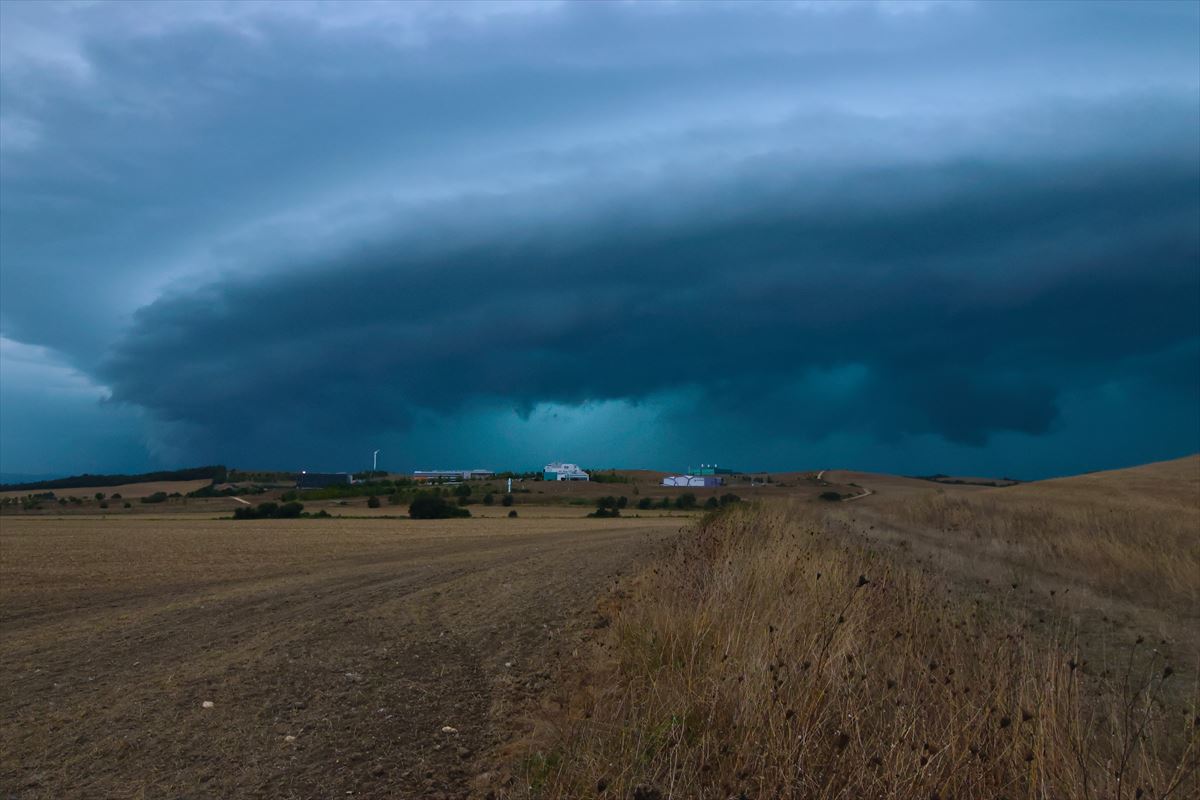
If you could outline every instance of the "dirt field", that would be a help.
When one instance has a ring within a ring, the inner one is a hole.
[[[684,522],[678,518],[587,519],[343,520],[237,522],[179,517],[160,519],[5,518],[0,529],[0,720],[0,795],[7,797],[463,797],[490,767],[484,754],[519,726],[534,694],[570,664],[578,637],[606,622],[595,603]]]
[[[107,498],[117,493],[124,499],[139,499],[158,492],[186,494],[212,484],[209,479],[187,481],[169,481],[147,482],[97,487],[80,487],[49,490],[25,490],[0,492],[0,498],[18,498],[51,490],[58,498],[76,497],[90,499],[98,492],[102,492]]]

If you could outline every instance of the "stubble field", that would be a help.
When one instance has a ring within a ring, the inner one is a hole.
[[[0,529],[0,795],[7,797],[457,797],[492,779],[488,750],[521,726],[538,690],[571,660],[579,635],[604,623],[595,601],[615,589],[623,572],[680,527],[680,519],[322,520],[239,522],[181,517],[157,519],[5,518]]]

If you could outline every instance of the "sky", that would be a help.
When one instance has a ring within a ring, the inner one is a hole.
[[[676,470],[704,462],[748,470],[848,468],[901,473],[1046,477],[1168,459],[1200,451],[1200,3],[616,3],[0,2],[0,472],[25,475],[144,471],[218,462],[243,468],[357,470],[380,448],[380,468],[534,469],[549,461]]]

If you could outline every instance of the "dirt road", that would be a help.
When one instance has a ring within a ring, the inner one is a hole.
[[[485,754],[518,723],[528,697],[544,685],[584,632],[602,624],[594,601],[681,526],[680,519],[399,521],[381,520],[271,522],[5,519],[0,526],[0,791],[3,797],[457,797],[467,795],[487,765]]]

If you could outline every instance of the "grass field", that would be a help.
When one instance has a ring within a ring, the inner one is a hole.
[[[878,490],[859,503],[739,509],[708,522],[640,576],[610,629],[594,640],[590,672],[562,690],[563,712],[525,745],[522,777],[510,797],[1055,798],[1200,797],[1196,608],[1179,612],[1180,587],[1152,585],[1177,574],[1174,561],[1188,562],[1199,531],[1185,526],[1196,510],[1192,459],[1115,474],[1001,490],[971,488],[950,492],[932,484],[858,474],[826,474]],[[1070,508],[1099,512],[1100,496],[1112,522],[1094,530],[1098,560],[1078,560],[1087,531]],[[1139,556],[1130,564],[1147,597],[1132,603],[1114,558],[1119,551]],[[926,504],[975,510],[956,527],[923,512]],[[1034,518],[1023,516],[1032,498],[1057,510]],[[1082,540],[1076,550],[1050,548],[1057,537]],[[1019,539],[1009,518],[1024,520]],[[1173,521],[1163,534],[1158,513]],[[1110,483],[1139,488],[1116,493]]]

